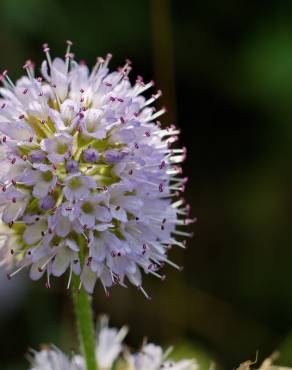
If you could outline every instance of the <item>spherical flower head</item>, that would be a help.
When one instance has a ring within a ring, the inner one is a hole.
[[[47,44],[43,47],[47,58],[41,65],[42,76],[37,76],[33,63],[28,60],[23,67],[28,73],[14,84],[5,70],[0,77],[5,87],[1,88],[0,111],[0,155],[1,165],[0,182],[1,230],[3,237],[0,248],[1,264],[15,265],[15,269],[7,277],[12,278],[17,272],[25,268],[30,268],[30,276],[34,281],[46,274],[46,286],[51,287],[51,276],[60,276],[68,270],[68,289],[71,283],[72,273],[80,275],[80,283],[89,293],[93,292],[96,281],[100,281],[107,294],[110,286],[118,284],[124,286],[128,280],[148,296],[142,287],[142,272],[164,278],[158,271],[166,264],[180,268],[168,259],[167,253],[171,246],[185,247],[184,238],[191,234],[180,228],[194,221],[188,218],[189,209],[180,195],[184,188],[186,179],[182,177],[180,164],[185,160],[186,149],[171,149],[172,143],[176,141],[179,131],[174,125],[164,128],[155,120],[165,112],[164,108],[157,111],[150,105],[162,94],[158,92],[147,99],[142,94],[153,85],[153,81],[145,84],[140,76],[133,85],[129,82],[130,62],[113,72],[109,72],[108,65],[111,55],[103,59],[99,57],[91,72],[84,63],[73,61],[69,42],[65,59],[52,59]]]
[[[100,328],[97,333],[96,348],[96,359],[100,370],[111,370],[115,369],[120,370],[158,370],[162,369],[181,370],[197,370],[197,364],[194,360],[186,359],[176,362],[170,361],[166,359],[170,351],[165,351],[159,346],[151,343],[143,345],[139,352],[132,354],[127,350],[123,342],[127,332],[127,328],[123,327],[119,330],[115,328],[108,328],[108,317],[102,317],[100,321]],[[85,362],[82,356],[76,354],[70,358],[55,347],[42,349],[40,352],[34,352],[31,361],[33,367],[29,370],[86,370]]]

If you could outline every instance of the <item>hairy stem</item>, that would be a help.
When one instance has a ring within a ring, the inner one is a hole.
[[[98,370],[98,366],[96,361],[95,348],[95,333],[94,326],[93,313],[91,303],[91,296],[82,288],[78,292],[78,280],[75,276],[73,283],[74,288],[72,292],[75,312],[77,324],[77,328],[79,336],[79,341],[82,353],[84,357],[86,366],[86,370]]]

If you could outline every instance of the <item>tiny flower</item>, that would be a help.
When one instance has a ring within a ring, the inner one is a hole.
[[[40,200],[40,208],[45,211],[49,211],[48,210],[53,208],[55,204],[55,200],[52,195],[48,195],[46,196]]]
[[[47,60],[42,63],[41,71],[42,77],[36,76],[32,62],[26,63],[27,76],[13,84],[6,72],[1,79],[5,87],[1,88],[0,111],[1,167],[0,180],[0,229],[6,240],[0,246],[0,265],[14,266],[8,277],[13,277],[23,269],[30,269],[30,277],[35,280],[46,274],[46,286],[50,287],[50,275],[59,276],[68,272],[68,287],[70,287],[72,273],[79,275],[80,283],[91,294],[98,279],[102,284],[107,295],[111,285],[126,285],[127,280],[133,284],[148,298],[142,284],[143,273],[163,279],[165,275],[160,272],[165,264],[181,269],[167,257],[171,246],[185,247],[184,239],[192,235],[183,228],[196,220],[188,218],[189,208],[181,196],[187,179],[182,176],[181,164],[185,159],[187,150],[170,147],[178,138],[179,130],[173,125],[164,128],[156,121],[166,109],[155,110],[150,106],[162,93],[157,93],[147,100],[142,94],[153,86],[153,82],[143,83],[140,77],[132,86],[128,77],[131,68],[128,61],[115,72],[109,72],[110,54],[105,59],[99,58],[91,71],[85,64],[74,61],[69,51],[65,60],[51,58],[48,45],[43,45]],[[8,252],[12,242],[15,253]]]
[[[104,153],[104,155],[105,161],[109,163],[116,163],[120,161],[125,157],[126,153],[116,150],[109,150]]]
[[[102,110],[95,109],[91,109],[86,111],[85,115],[81,122],[82,122],[83,134],[87,137],[91,137],[97,139],[104,139],[107,131],[105,126],[105,122],[103,122],[103,114]]]
[[[35,170],[31,172],[30,177],[31,178],[26,181],[29,182],[31,186],[33,184],[32,195],[35,197],[39,199],[43,198],[48,195],[49,191],[54,189],[55,186],[57,182],[57,176],[50,170],[49,166],[43,168],[39,171],[40,170]]]
[[[107,207],[100,205],[99,197],[94,195],[90,195],[86,200],[82,200],[77,203],[75,207],[79,207],[79,212],[80,221],[82,225],[86,225],[88,228],[93,229],[98,221],[104,223],[109,223],[112,219],[111,213]]]
[[[97,161],[99,159],[99,155],[98,151],[92,148],[87,148],[83,153],[83,158],[85,162],[93,163]]]
[[[87,176],[83,176],[78,174],[76,175],[67,177],[64,181],[65,185],[64,190],[64,194],[67,199],[67,200],[71,201],[81,199],[85,199],[89,196],[90,192],[90,190],[96,188],[96,183],[93,178]]]
[[[31,161],[32,162],[37,162],[35,163],[42,162],[46,159],[46,153],[41,150],[32,150],[30,153],[29,157]]]
[[[44,139],[42,143],[42,149],[48,153],[48,155],[47,156],[51,163],[59,163],[64,162],[64,160],[68,155],[69,151],[71,147],[72,138],[68,135],[59,134],[52,138]]]
[[[71,173],[78,172],[79,168],[79,163],[77,161],[73,160],[68,160],[70,161],[67,161],[65,166],[67,171],[67,172]]]

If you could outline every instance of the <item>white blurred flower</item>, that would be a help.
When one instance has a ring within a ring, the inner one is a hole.
[[[130,356],[129,358],[129,362],[134,369],[137,370],[153,370],[160,369],[161,365],[163,361],[163,351],[161,347],[150,343],[145,345],[144,345],[140,352]]]
[[[96,353],[97,361],[101,370],[106,370],[112,368],[114,362],[120,354],[123,348],[123,341],[128,331],[127,327],[122,327],[119,331],[115,328],[108,328],[108,322],[107,317],[103,317],[101,320],[101,327],[99,332],[97,336],[97,340]]]
[[[162,93],[153,94],[148,100],[142,95],[154,82],[144,83],[140,76],[132,86],[128,77],[131,68],[129,60],[116,72],[109,72],[108,65],[111,58],[110,53],[105,59],[99,58],[91,71],[84,63],[78,63],[72,59],[69,41],[65,61],[59,58],[51,59],[48,46],[43,45],[47,60],[42,63],[42,77],[38,77],[33,64],[29,61],[24,65],[28,75],[13,84],[5,70],[0,77],[4,85],[0,90],[0,140],[1,144],[0,155],[1,164],[0,177],[0,211],[3,229],[10,230],[17,240],[15,244],[8,242],[0,249],[0,264],[16,265],[16,270],[8,275],[9,279],[23,268],[30,268],[33,280],[39,278],[46,272],[46,286],[50,288],[50,275],[59,276],[69,269],[69,288],[72,272],[80,275],[80,285],[92,294],[97,280],[101,281],[105,291],[114,284],[125,285],[126,278],[148,296],[142,287],[142,272],[163,278],[158,271],[167,263],[179,269],[166,255],[171,246],[185,247],[183,239],[191,234],[179,228],[195,221],[188,218],[189,209],[182,198],[175,199],[184,189],[186,178],[182,177],[180,165],[186,157],[186,150],[170,147],[178,139],[179,130],[173,125],[164,129],[156,119],[165,112],[164,108],[156,111],[151,105]],[[80,269],[73,266],[80,261],[80,255],[85,256],[84,263]],[[75,242],[79,248],[72,248],[65,242],[67,238]]]
[[[96,358],[100,370],[111,370],[120,368],[124,370],[158,370],[162,369],[183,370],[197,370],[197,363],[193,360],[183,360],[178,362],[166,361],[169,353],[163,351],[161,347],[153,344],[145,344],[140,351],[132,355],[126,351],[123,342],[128,330],[125,326],[119,330],[108,327],[108,320],[105,316],[101,318],[99,326],[100,328],[97,334],[96,351]],[[51,349],[45,349],[39,352],[35,352],[32,361],[33,367],[29,370],[85,370],[85,363],[83,357],[79,355],[75,355],[69,358],[56,348],[52,347]]]
[[[50,348],[44,349],[39,352],[34,352],[34,356],[32,360],[32,365],[33,367],[29,370],[82,370],[84,369],[83,365],[82,367],[75,362],[74,359],[70,359],[57,348],[53,347],[54,348]]]
[[[130,368],[134,370],[158,370],[162,369],[183,370],[195,370],[198,368],[197,363],[193,360],[183,360],[178,362],[168,361],[164,361],[168,356],[168,352],[164,352],[160,346],[150,343],[144,345],[140,351],[135,354],[129,356],[128,361]]]

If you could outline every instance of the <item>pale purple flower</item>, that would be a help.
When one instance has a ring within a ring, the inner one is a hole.
[[[103,114],[102,110],[96,109],[90,109],[85,112],[81,122],[82,131],[86,138],[87,137],[91,137],[97,139],[104,139],[106,135],[107,131],[106,128],[106,124],[104,121]]]
[[[77,174],[79,175],[68,176],[64,181],[65,186],[64,189],[64,194],[67,199],[69,201],[81,199],[85,199],[89,196],[90,192],[91,189],[95,189],[97,185],[94,179],[88,176],[84,176]]]
[[[44,167],[39,170],[35,170],[31,171],[32,172],[27,175],[27,180],[24,182],[26,183],[33,186],[32,193],[33,196],[39,199],[46,197],[49,193],[49,192],[53,190],[56,185],[57,181],[57,177],[48,165],[47,167]]]
[[[79,201],[76,205],[79,210],[78,215],[79,213],[79,219],[82,225],[87,228],[93,230],[97,222],[106,223],[111,222],[112,218],[110,210],[105,206],[101,204],[99,195],[92,195],[84,199]]]
[[[79,162],[74,160],[68,160],[66,163],[65,167],[66,167],[67,172],[71,173],[78,172],[79,168]]]
[[[98,151],[92,148],[87,148],[89,149],[84,150],[83,154],[83,158],[85,162],[93,163],[97,161],[99,159],[99,155]]]
[[[112,164],[112,163],[116,163],[120,161],[124,158],[127,153],[121,151],[115,150],[109,150],[104,153],[104,155],[105,161]]]
[[[53,196],[49,195],[46,196],[40,200],[40,208],[46,211],[47,211],[53,208],[55,204],[55,200]]]
[[[35,163],[42,162],[46,159],[46,153],[44,151],[40,150],[33,150],[30,152],[29,159],[33,162],[37,162]]]
[[[189,208],[180,196],[184,190],[186,178],[182,177],[181,165],[186,155],[186,149],[170,148],[178,137],[179,131],[174,125],[163,128],[157,120],[165,111],[164,107],[157,111],[150,105],[162,94],[158,92],[147,99],[141,94],[153,86],[153,82],[145,83],[139,76],[133,86],[128,79],[131,68],[129,60],[115,72],[109,72],[110,53],[105,59],[99,58],[91,71],[85,64],[73,61],[69,44],[65,60],[50,57],[48,45],[43,45],[47,60],[41,64],[42,77],[36,75],[33,64],[28,60],[25,65],[27,76],[13,84],[5,71],[0,77],[4,85],[0,102],[0,158],[1,162],[0,179],[0,195],[1,229],[6,240],[0,246],[0,264],[16,268],[7,276],[11,277],[24,268],[30,268],[31,279],[37,279],[46,273],[46,287],[50,286],[50,275],[59,276],[68,271],[68,288],[73,273],[80,275],[80,284],[89,292],[93,292],[96,282],[100,281],[108,295],[108,287],[117,284],[126,287],[127,280],[136,286],[148,297],[142,286],[143,272],[163,279],[164,275],[158,271],[166,264],[181,268],[168,259],[167,253],[171,246],[186,247],[183,239],[192,235],[182,228],[195,220],[188,219]],[[85,258],[80,266],[81,255]]]
[[[71,150],[72,137],[68,135],[60,134],[56,134],[54,137],[46,139],[43,140],[41,145],[42,149],[48,153],[47,157],[51,163],[60,163],[65,161],[63,160],[67,158],[70,156]]]

